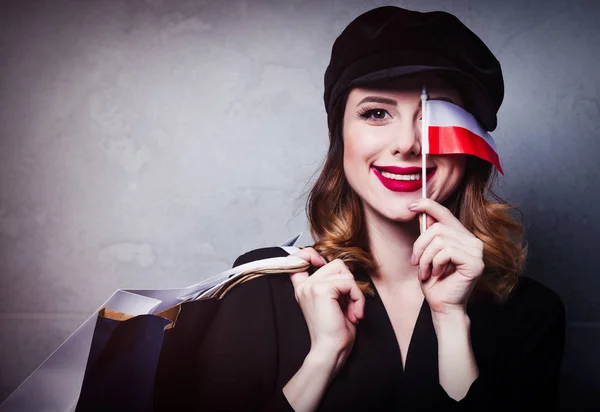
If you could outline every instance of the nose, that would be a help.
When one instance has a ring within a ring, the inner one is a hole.
[[[421,151],[421,122],[420,121],[400,122],[393,134],[393,139],[390,146],[392,155],[401,155],[405,157],[416,156],[420,155]]]

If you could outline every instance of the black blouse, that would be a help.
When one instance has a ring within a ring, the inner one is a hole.
[[[522,276],[519,285],[505,304],[484,302],[468,305],[472,345],[480,373],[464,398],[458,402],[450,398],[439,384],[437,340],[429,307],[424,300],[415,326],[403,370],[400,351],[389,317],[379,296],[367,297],[364,318],[357,327],[357,334],[351,354],[326,391],[319,406],[319,411],[503,411],[556,410],[559,372],[563,353],[565,329],[565,309],[558,295],[538,282]],[[309,332],[288,275],[270,275],[239,285],[223,299],[210,328],[210,332],[198,350],[194,399],[199,410],[238,411],[293,410],[281,390],[299,369],[310,349]],[[251,251],[239,257],[234,266],[258,259],[288,255],[282,248],[265,248]],[[365,273],[354,273],[356,279],[374,284]]]

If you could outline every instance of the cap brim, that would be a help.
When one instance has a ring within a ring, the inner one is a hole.
[[[350,82],[350,86],[354,87],[410,75],[421,74],[438,74],[449,77],[456,85],[466,101],[465,106],[482,124],[488,131],[495,130],[497,123],[495,112],[491,98],[481,84],[471,76],[460,70],[455,68],[434,66],[418,65],[412,66],[400,66],[388,68],[357,77]]]

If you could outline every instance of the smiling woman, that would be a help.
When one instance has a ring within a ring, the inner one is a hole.
[[[355,88],[350,91],[346,103],[342,130],[344,145],[344,169],[346,178],[353,191],[362,199],[365,210],[365,219],[369,222],[374,208],[390,220],[412,220],[414,213],[405,207],[408,203],[421,197],[421,180],[420,155],[422,146],[421,135],[421,85],[426,84],[431,99],[442,99],[463,103],[459,93],[445,82],[434,75],[404,77],[381,85],[377,88]],[[431,156],[427,163],[428,197],[442,203],[456,190],[464,174],[467,155],[451,155]]]
[[[342,410],[401,410],[472,411],[554,409],[557,403],[558,378],[564,342],[564,307],[555,292],[521,274],[526,251],[521,242],[522,226],[507,213],[514,208],[495,196],[490,188],[500,167],[489,131],[494,130],[504,93],[501,66],[487,46],[455,17],[445,12],[420,13],[395,7],[383,7],[368,11],[351,22],[335,41],[325,77],[325,97],[330,144],[324,165],[308,196],[307,213],[315,243],[294,253],[313,266],[306,272],[260,278],[237,287],[224,298],[205,341],[199,346],[194,378],[175,391],[157,387],[156,408],[173,408],[174,392],[185,407],[197,400],[208,410],[246,411],[253,410],[337,411]],[[442,111],[451,131],[437,134],[437,147],[458,142],[452,150],[439,150],[425,158],[426,176],[421,176],[423,113],[427,125],[429,108]],[[257,259],[288,255],[279,248],[256,249],[237,258],[234,266]],[[417,216],[427,213],[427,230],[420,232]],[[422,198],[423,178],[427,180],[427,198]]]

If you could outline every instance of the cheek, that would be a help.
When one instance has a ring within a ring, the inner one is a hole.
[[[358,135],[348,134],[344,136],[344,147],[343,166],[346,179],[352,188],[356,191],[360,193],[360,188],[364,185],[360,182],[363,182],[366,176],[365,170],[368,170],[368,164],[370,157],[370,153],[363,140]]]
[[[344,136],[344,148],[345,162],[361,162],[363,163],[371,161],[382,151],[382,144],[384,141],[381,136],[376,136],[372,130],[358,127],[348,129]]]
[[[359,151],[357,145],[353,142],[351,138],[346,138],[344,141],[344,145],[343,166],[346,177],[349,182],[353,182],[355,180],[354,177],[358,169],[358,165],[360,160]]]
[[[361,140],[356,132],[355,128],[351,127],[347,127],[344,131],[343,141],[344,143],[344,164],[345,168],[349,168],[355,163],[359,160],[362,151],[361,144]]]
[[[446,176],[444,180],[446,182],[441,187],[441,193],[445,192],[443,197],[446,198],[458,187],[466,171],[466,155],[448,155],[444,157],[442,166],[445,171]]]
[[[446,158],[447,166],[448,170],[451,171],[452,177],[457,178],[461,176],[464,172],[465,166],[464,155],[448,155],[447,160]]]
[[[457,159],[455,163],[455,171],[456,175],[457,183],[461,181],[465,173],[466,169],[466,165],[467,155],[456,155]]]

